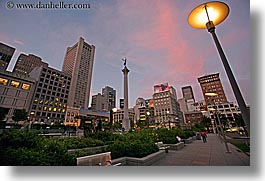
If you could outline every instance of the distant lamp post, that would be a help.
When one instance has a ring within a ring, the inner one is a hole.
[[[147,116],[147,128],[149,128],[149,118],[151,113],[148,111],[146,112]]]
[[[221,131],[224,141],[226,149],[227,154],[228,153],[231,153],[227,144],[226,136],[224,132],[222,123],[221,123],[217,108],[217,104],[216,106],[215,102],[213,98],[213,103],[214,107],[215,115],[218,121],[218,123],[220,126]],[[206,96],[210,96],[213,97],[219,95],[216,93],[205,93]],[[217,128],[218,133],[219,135],[219,131]],[[214,120],[216,121],[215,118]]]
[[[171,128],[171,124],[169,115],[170,111],[167,111],[167,116],[169,127],[169,131]]]
[[[188,22],[190,26],[194,28],[203,29],[207,28],[208,32],[210,32],[211,33],[222,61],[228,77],[235,96],[239,105],[244,121],[247,127],[248,133],[250,133],[250,114],[248,110],[240,90],[238,86],[235,78],[228,62],[226,58],[225,54],[222,49],[222,47],[215,33],[215,26],[221,23],[226,19],[228,15],[230,10],[228,5],[222,2],[216,1],[212,1],[214,2],[209,2],[202,4],[198,6],[194,9],[191,12],[188,17]]]
[[[114,113],[117,112],[117,108],[112,108],[110,111],[110,119],[109,117],[110,123],[110,128],[111,132],[113,128],[113,124],[114,118],[113,120],[114,116]]]

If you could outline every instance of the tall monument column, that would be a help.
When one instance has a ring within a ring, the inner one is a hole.
[[[130,122],[128,114],[128,76],[129,70],[126,65],[127,58],[123,58],[122,61],[124,61],[124,67],[122,71],[124,76],[124,118],[122,122],[122,128],[126,129],[125,130],[125,131],[129,131],[131,127],[130,124]]]

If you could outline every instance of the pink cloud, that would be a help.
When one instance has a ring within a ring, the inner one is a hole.
[[[156,72],[155,75],[148,76],[143,79],[143,82],[150,81],[154,79],[158,81],[166,81],[174,83],[179,82],[187,82],[194,81],[198,75],[202,74],[203,70],[203,58],[194,56],[192,52],[197,50],[192,50],[190,45],[188,41],[183,38],[176,18],[178,15],[176,11],[172,8],[171,4],[166,1],[156,1],[152,3],[155,10],[152,18],[155,23],[151,23],[145,26],[144,31],[139,31],[135,32],[131,37],[131,41],[141,48],[146,49],[146,51],[154,52],[163,50],[163,54],[158,58],[147,61],[149,62],[150,68],[151,70],[160,69],[162,72]],[[176,77],[177,74],[182,74],[186,76],[180,77]],[[138,63],[144,63],[142,61]],[[159,59],[162,57],[164,59]],[[151,65],[150,61],[152,61]]]

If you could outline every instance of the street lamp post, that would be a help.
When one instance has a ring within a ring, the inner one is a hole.
[[[215,116],[217,118],[218,122],[219,126],[220,124],[221,133],[223,137],[226,149],[227,154],[228,153],[231,153],[227,144],[227,141],[226,136],[223,129],[223,125],[221,123],[220,118],[218,114],[217,105],[216,106],[215,102],[213,98],[212,101],[214,106]],[[210,96],[213,97],[219,95],[215,93],[205,93],[206,96]],[[217,127],[218,134],[219,136],[219,130]],[[215,124],[217,125],[216,123],[216,119],[213,120],[215,120]]]
[[[215,25],[217,25],[221,23],[225,20],[229,13],[229,6],[226,4],[222,2],[216,1],[212,2],[208,2],[200,5],[194,9],[192,11],[189,15],[188,18],[188,22],[191,27],[196,28],[203,29],[207,28],[209,33],[211,33],[215,43],[221,59],[225,69],[228,77],[235,96],[239,105],[244,121],[247,127],[248,133],[250,133],[250,114],[248,110],[240,90],[238,86],[235,78],[231,69],[224,53],[222,49],[222,47],[215,33]]]
[[[167,111],[167,116],[169,127],[169,131],[171,129],[171,125],[169,115],[169,113],[171,112]]]
[[[147,116],[147,128],[149,128],[149,117],[151,113],[148,111],[146,112]]]
[[[110,111],[110,120],[109,118],[110,122],[110,128],[111,132],[113,128],[113,122],[114,118],[113,120],[114,114],[117,110],[117,108],[112,108]]]

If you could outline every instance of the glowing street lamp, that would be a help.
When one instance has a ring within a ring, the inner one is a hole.
[[[151,114],[149,111],[146,112],[147,116],[147,128],[149,128],[149,118]]]
[[[191,13],[189,14],[188,18],[188,22],[190,26],[194,28],[203,29],[207,28],[208,32],[210,32],[211,33],[222,61],[232,88],[235,96],[239,105],[242,115],[242,116],[247,127],[248,133],[250,133],[250,115],[240,90],[238,86],[236,81],[229,64],[224,53],[222,49],[222,47],[215,33],[215,26],[221,23],[226,19],[228,15],[230,10],[228,5],[222,2],[216,1],[212,1],[214,2],[208,2],[200,5],[193,9]]]
[[[110,111],[110,118],[109,116],[110,123],[110,127],[111,131],[113,127],[113,122],[114,118],[113,120],[114,114],[116,111],[117,113],[117,108],[112,108]]]

